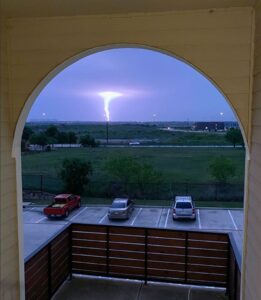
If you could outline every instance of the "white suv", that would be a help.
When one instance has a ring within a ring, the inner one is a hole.
[[[192,197],[190,196],[176,196],[175,199],[173,206],[173,220],[180,219],[187,219],[196,220],[196,213],[195,206],[192,200]]]

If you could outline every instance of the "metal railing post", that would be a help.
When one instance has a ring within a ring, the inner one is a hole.
[[[231,265],[231,246],[230,241],[228,241],[227,250],[227,270],[226,275],[227,279],[226,286],[226,295],[229,296],[229,300],[231,296],[230,283],[230,275],[231,269],[230,271]]]
[[[106,228],[106,275],[108,276],[110,271],[109,264],[110,264],[109,259],[109,247],[110,233],[110,229],[109,231],[110,227],[108,225]]]
[[[147,284],[148,270],[148,230],[149,229],[145,228],[145,251],[144,256],[145,254],[144,269],[144,278],[145,284]]]
[[[69,279],[71,282],[72,278],[72,223],[69,228]]]
[[[186,283],[187,281],[187,276],[188,260],[188,232],[186,232],[185,235],[185,277],[184,279]]]
[[[234,299],[237,300],[239,295],[238,296],[238,291],[237,293],[238,289],[237,287],[238,285],[238,277],[237,279],[238,275],[238,267],[236,262],[235,261],[235,266],[234,273],[235,271],[234,276]]]
[[[52,260],[51,262],[52,258],[51,247],[51,243],[49,243],[47,247],[48,247],[48,299],[51,299],[52,295]]]

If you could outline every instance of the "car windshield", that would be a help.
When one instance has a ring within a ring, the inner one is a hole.
[[[112,204],[112,208],[125,208],[126,204],[125,206],[125,202],[113,202]]]
[[[192,206],[190,202],[179,202],[177,203],[176,204],[176,208],[186,209],[190,208],[191,210]]]
[[[67,199],[63,198],[58,198],[57,200],[56,198],[54,202],[60,204],[62,204],[67,203]]]

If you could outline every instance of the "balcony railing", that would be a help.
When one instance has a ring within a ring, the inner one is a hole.
[[[50,299],[66,278],[72,274],[81,274],[138,279],[146,281],[159,281],[188,284],[222,287],[226,288],[230,299],[239,299],[240,285],[240,272],[229,235],[225,233],[215,233],[148,228],[110,226],[101,225],[71,224],[25,261],[25,279],[26,299]]]

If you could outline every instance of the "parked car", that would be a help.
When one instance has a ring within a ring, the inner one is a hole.
[[[172,210],[173,208],[173,220],[180,219],[187,219],[196,220],[196,211],[194,203],[191,196],[176,196],[173,205]]]
[[[135,146],[140,145],[140,142],[138,141],[133,141],[129,142],[130,147],[131,146]]]
[[[76,195],[68,194],[60,194],[56,196],[55,196],[52,204],[51,204],[45,208],[44,209],[44,214],[49,217],[53,216],[57,216],[68,217],[68,216],[70,212],[71,211],[76,208],[79,208],[81,204],[81,200],[80,196]]]
[[[125,198],[117,198],[115,199],[114,199],[110,208],[109,209],[108,214],[108,218],[111,219],[128,219],[131,215],[134,209],[134,204],[132,200]]]

